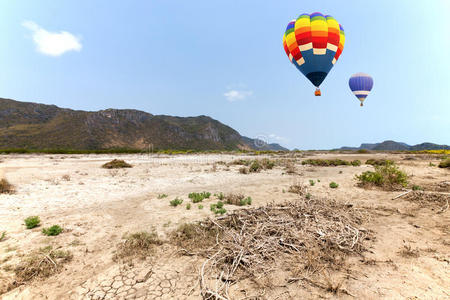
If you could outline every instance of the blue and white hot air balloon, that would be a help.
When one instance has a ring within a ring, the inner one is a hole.
[[[361,102],[360,106],[363,106],[363,103],[366,98],[369,94],[373,86],[373,79],[370,75],[363,73],[357,73],[353,75],[352,75],[349,80],[349,86],[353,93]]]

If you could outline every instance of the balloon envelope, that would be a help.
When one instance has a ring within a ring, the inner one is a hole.
[[[373,87],[373,79],[370,75],[363,73],[356,73],[351,76],[349,80],[349,86],[353,93],[361,102],[361,106],[364,101],[369,94]]]
[[[301,72],[309,79],[314,86],[319,87],[331,69],[339,58],[344,48],[345,38],[343,27],[331,16],[317,12],[310,14],[303,14],[289,23],[283,37],[283,45],[286,53],[290,60],[296,67]]]

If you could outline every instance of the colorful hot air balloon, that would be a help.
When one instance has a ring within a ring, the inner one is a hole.
[[[311,14],[302,14],[296,20],[292,20],[288,25],[283,37],[283,43],[285,51],[291,62],[317,87],[315,95],[320,97],[320,91],[319,87],[333,66],[339,58],[343,50],[345,41],[345,36],[343,28],[333,17],[316,12]]]
[[[373,86],[373,79],[370,75],[363,73],[357,73],[353,75],[352,75],[349,80],[349,86],[353,93],[361,102],[360,106],[363,106],[363,103],[366,98],[370,92]]]

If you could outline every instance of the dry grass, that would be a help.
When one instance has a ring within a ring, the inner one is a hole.
[[[398,252],[400,256],[408,258],[416,258],[420,256],[420,252],[418,248],[414,249],[410,246],[412,245],[408,245],[404,244],[402,249]]]
[[[226,204],[237,205],[239,206],[241,202],[245,197],[245,195],[241,194],[237,194],[229,193],[231,194],[227,194],[224,199]]]
[[[131,260],[134,258],[146,259],[145,258],[150,255],[154,252],[155,246],[163,244],[155,232],[150,233],[145,231],[124,235],[124,241],[117,246],[117,250],[113,258],[114,261],[120,261]]]
[[[307,187],[305,185],[299,184],[294,184],[289,187],[288,192],[293,193],[300,194],[298,195],[302,196],[306,194],[307,194]]]
[[[409,193],[403,197],[406,200],[417,204],[419,208],[428,208],[434,210],[438,213],[443,213],[448,209],[450,200],[450,195],[440,193],[436,193],[419,191],[414,191]]]
[[[0,194],[10,194],[14,193],[14,186],[8,182],[9,181],[4,178],[0,180]]]
[[[58,249],[54,249],[50,246],[35,251],[24,257],[20,263],[16,266],[14,270],[16,277],[15,282],[15,286],[21,285],[36,278],[46,278],[58,273],[62,270],[64,264],[72,260],[73,256],[70,252]]]
[[[214,220],[208,219],[200,223],[189,225],[185,225],[175,233],[175,241],[183,248],[184,252],[191,255],[195,253],[206,258],[200,272],[200,283],[203,297],[207,298],[213,295],[227,298],[228,288],[231,283],[247,278],[253,278],[274,272],[280,268],[293,274],[301,270],[309,270],[309,274],[325,269],[337,269],[341,267],[345,257],[350,254],[358,254],[364,252],[366,240],[370,239],[371,234],[360,227],[365,215],[349,206],[337,202],[333,200],[317,199],[311,200],[301,199],[294,202],[287,202],[281,205],[272,204],[257,208],[238,210]]]
[[[129,164],[123,160],[115,159],[102,165],[102,168],[110,169],[125,168],[131,168],[132,166],[133,165]]]

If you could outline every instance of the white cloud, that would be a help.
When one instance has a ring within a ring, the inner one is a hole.
[[[230,90],[226,92],[225,91],[224,95],[227,100],[231,102],[232,102],[245,99],[253,94],[253,91],[237,90]]]
[[[269,138],[272,140],[274,140],[278,142],[287,142],[288,140],[287,138],[273,134],[269,134]]]
[[[37,49],[40,53],[52,56],[59,56],[69,51],[80,51],[82,47],[81,43],[79,38],[70,33],[65,31],[55,32],[50,32],[44,29],[35,23],[31,21],[24,21],[21,25],[33,32],[33,41],[35,42]]]

